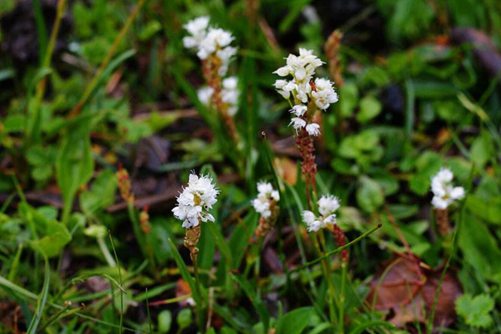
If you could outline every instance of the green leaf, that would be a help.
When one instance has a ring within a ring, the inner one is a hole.
[[[360,179],[358,188],[356,194],[357,201],[359,205],[362,209],[368,213],[372,213],[381,206],[384,202],[384,192],[382,187],[375,181],[363,175]]]
[[[180,328],[183,329],[188,327],[192,322],[192,318],[193,318],[191,309],[187,308],[183,308],[179,313],[177,317],[177,322]]]
[[[80,207],[86,215],[93,215],[98,211],[104,209],[112,204],[115,199],[115,193],[117,185],[115,174],[110,170],[105,170],[95,179],[90,190],[81,193],[80,198]]]
[[[358,90],[356,84],[349,82],[339,89],[339,97],[341,112],[342,116],[347,117],[351,116],[357,104],[358,100]]]
[[[171,327],[172,321],[172,313],[168,310],[164,310],[159,313],[158,318],[158,331],[161,333],[168,333]]]
[[[233,262],[231,267],[236,269],[239,267],[244,256],[245,251],[248,246],[248,242],[254,233],[256,227],[257,219],[257,214],[254,212],[252,212],[246,216],[241,223],[237,224],[232,234],[229,239],[228,243],[232,256]]]
[[[493,278],[501,274],[501,262],[498,261],[501,259],[501,251],[498,246],[498,243],[489,230],[481,220],[477,219],[468,212],[465,212],[463,221],[461,224],[458,241],[459,246],[464,255],[464,260],[471,264],[477,271],[480,274],[487,278]]]
[[[456,310],[459,315],[463,318],[468,325],[475,327],[487,328],[491,326],[493,322],[492,317],[488,314],[494,309],[494,301],[489,295],[483,294],[473,297],[468,294],[466,294],[459,297],[456,301]]]
[[[483,219],[492,224],[501,225],[501,197],[483,198],[477,195],[469,195],[466,200],[466,206],[471,212],[473,214]]]
[[[382,108],[381,104],[374,96],[368,95],[363,98],[360,102],[360,110],[356,117],[359,122],[365,123],[374,118],[381,112]]]
[[[168,242],[170,247],[172,251],[172,254],[177,265],[180,271],[182,278],[189,284],[190,288],[193,298],[198,305],[202,305],[203,302],[200,295],[198,293],[198,289],[195,282],[189,272],[187,267],[178,251],[176,246],[173,241],[169,237]]]
[[[315,313],[314,307],[303,307],[294,310],[280,317],[277,322],[276,331],[277,334],[300,334],[310,324],[310,320]]]
[[[30,323],[29,327],[26,334],[33,334],[37,333],[38,326],[42,318],[44,310],[47,300],[49,291],[50,283],[50,269],[49,262],[46,257],[45,262],[44,281],[42,290],[37,300],[37,306],[35,315]]]
[[[473,143],[470,150],[471,160],[478,168],[482,169],[485,164],[489,161],[493,155],[495,151],[493,143],[488,133],[484,131],[482,131],[481,135],[476,138]]]
[[[420,195],[426,194],[429,190],[431,182],[431,177],[439,170],[443,163],[441,156],[435,152],[427,151],[417,158],[416,162],[416,166],[417,170],[416,174],[412,175],[410,179],[410,187],[412,191]]]
[[[252,303],[256,310],[259,316],[261,321],[265,327],[265,331],[266,333],[269,326],[270,316],[261,298],[255,291],[253,287],[249,282],[242,278],[232,275],[230,276],[234,281],[238,283]]]
[[[92,157],[88,126],[87,122],[83,122],[74,129],[70,128],[67,134],[63,138],[56,160],[56,169],[57,181],[63,195],[64,205],[63,218],[63,222],[66,222],[69,216],[75,195],[80,186],[84,184],[91,178],[94,167],[94,163]]]
[[[30,242],[30,246],[36,251],[48,258],[59,255],[60,252],[64,247],[71,240],[71,236],[67,229],[65,225],[56,221],[50,220],[45,221],[43,220],[38,220],[37,223],[41,226],[37,226],[37,229],[39,229],[43,236],[39,239]]]

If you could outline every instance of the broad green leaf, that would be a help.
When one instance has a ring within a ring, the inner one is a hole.
[[[171,327],[172,321],[172,315],[171,311],[167,310],[164,310],[159,313],[157,320],[158,318],[158,331],[161,333],[168,333]]]
[[[178,313],[177,318],[177,322],[180,328],[182,329],[186,328],[192,323],[193,319],[193,317],[192,312],[190,308],[184,308]]]
[[[501,259],[501,251],[496,240],[489,230],[481,220],[477,219],[469,213],[465,211],[464,217],[459,234],[458,244],[464,256],[465,261],[467,261],[482,275],[487,278],[491,278],[501,274],[501,262],[498,260]]]
[[[315,313],[314,307],[303,307],[294,310],[280,317],[277,322],[276,331],[277,334],[299,334],[303,332],[305,328],[310,325],[310,320]]]
[[[104,209],[114,203],[117,184],[115,174],[110,170],[105,170],[100,173],[93,183],[91,189],[80,194],[80,204],[81,208],[86,215],[93,215],[98,211]]]
[[[91,178],[94,167],[94,162],[92,157],[88,126],[87,122],[83,122],[75,126],[76,129],[69,128],[69,130],[63,138],[61,144],[56,160],[57,181],[63,195],[64,204],[63,223],[68,219],[75,195],[80,186],[84,184]]]
[[[468,294],[466,294],[459,297],[456,301],[456,310],[459,315],[463,318],[468,325],[475,327],[487,328],[491,326],[493,321],[492,317],[488,314],[494,309],[494,301],[489,295],[485,294],[478,295],[474,297]]]
[[[489,160],[493,155],[495,151],[493,143],[488,133],[484,131],[475,139],[471,147],[470,152],[471,160],[477,167],[481,169]]]
[[[377,116],[381,112],[382,108],[381,104],[376,97],[370,95],[363,97],[360,103],[360,110],[356,116],[357,120],[362,123],[365,123]]]
[[[431,178],[440,168],[443,164],[442,158],[436,152],[427,151],[417,158],[416,163],[417,172],[413,175],[411,177],[409,181],[411,190],[416,193],[420,195],[426,194],[429,190],[431,182]]]
[[[67,229],[65,225],[56,221],[50,220],[45,221],[42,225],[40,219],[37,223],[44,226],[38,226],[39,232],[41,236],[38,240],[31,241],[30,245],[33,249],[41,254],[46,257],[51,257],[59,255],[61,251],[64,247],[71,240],[71,236]]]
[[[501,225],[501,197],[482,198],[477,195],[469,195],[466,200],[466,206],[471,212],[473,214],[483,219],[492,224]]]
[[[354,83],[348,82],[344,86],[339,89],[339,100],[341,111],[342,116],[347,117],[351,116],[358,102],[358,91],[357,87]]]
[[[356,194],[357,201],[361,208],[368,213],[371,213],[378,209],[384,202],[384,192],[382,187],[375,181],[365,176],[360,178],[359,183]]]

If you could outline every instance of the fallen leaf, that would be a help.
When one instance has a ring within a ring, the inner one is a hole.
[[[370,307],[376,310],[386,312],[388,320],[398,327],[403,327],[410,323],[426,323],[431,315],[431,310],[435,307],[434,326],[448,326],[453,322],[456,316],[454,305],[456,298],[462,293],[459,283],[452,272],[447,272],[441,284],[440,280],[442,269],[431,269],[416,256],[412,254],[404,254],[398,256],[384,267],[382,271],[373,279],[367,301]],[[440,291],[435,306],[435,292],[440,285]]]

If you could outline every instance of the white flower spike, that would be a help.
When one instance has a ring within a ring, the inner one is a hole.
[[[313,54],[313,51],[305,49],[299,49],[299,55],[290,54],[286,59],[286,65],[272,72],[283,78],[276,80],[274,85],[277,91],[281,96],[294,104],[291,113],[294,117],[292,119],[291,124],[298,134],[300,129],[305,128],[307,135],[312,137],[320,135],[320,126],[316,123],[311,122],[316,109],[324,110],[328,109],[330,105],[338,101],[338,96],[333,87],[333,83],[327,79],[319,78],[314,78],[315,70],[323,64],[321,60]],[[289,76],[293,78],[290,80],[283,79]],[[303,121],[298,121],[299,117]]]
[[[303,220],[307,226],[307,230],[310,232],[316,232],[322,228],[332,225],[336,224],[336,216],[335,211],[340,207],[340,203],[338,198],[334,196],[330,195],[324,195],[317,202],[319,215],[318,218],[312,211],[306,210],[302,213]]]
[[[219,192],[215,187],[211,178],[203,175],[199,177],[195,174],[190,174],[188,184],[177,198],[178,205],[172,211],[175,217],[183,222],[182,226],[185,228],[192,228],[198,226],[201,222],[214,221],[214,217],[209,212],[209,211],[217,201],[217,196]]]
[[[254,208],[262,217],[266,219],[270,218],[272,214],[271,207],[273,203],[277,203],[280,199],[279,192],[273,188],[272,184],[265,182],[259,182],[257,186],[258,194],[256,198],[251,202]]]
[[[434,195],[431,204],[437,209],[446,210],[454,201],[462,199],[465,195],[464,187],[455,187],[451,184],[454,176],[452,172],[448,168],[443,168],[432,178],[431,185],[431,190]]]

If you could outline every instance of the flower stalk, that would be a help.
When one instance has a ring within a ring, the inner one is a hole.
[[[451,229],[449,218],[448,208],[456,201],[464,198],[465,192],[463,187],[454,187],[452,183],[454,176],[451,170],[442,167],[439,172],[431,178],[431,190],[434,195],[431,203],[435,210],[437,227],[440,235],[445,236],[449,234]]]
[[[314,78],[315,72],[323,63],[311,50],[299,49],[299,55],[289,55],[286,60],[286,65],[273,72],[281,77],[293,77],[289,80],[285,79],[277,79],[274,85],[278,93],[289,102],[293,106],[290,111],[292,115],[290,125],[294,128],[296,141],[297,146],[302,158],[301,170],[306,183],[306,193],[308,201],[308,206],[311,210],[312,204],[312,198],[311,193],[316,194],[316,178],[317,166],[315,160],[315,156],[314,137],[321,135],[320,125],[314,121],[316,113],[321,110],[327,110],[331,104],[338,101],[338,97],[333,88],[333,83],[326,79],[322,78]]]
[[[260,215],[258,226],[255,232],[255,236],[258,238],[264,238],[272,228],[277,220],[280,209],[278,205],[280,198],[279,192],[273,188],[272,184],[265,182],[259,182],[257,186],[258,194],[256,198],[252,202],[253,207]]]
[[[200,89],[198,95],[201,102],[212,107],[216,110],[224,124],[230,136],[235,143],[239,144],[239,137],[233,117],[236,114],[239,95],[237,88],[237,81],[235,77],[226,77],[231,59],[238,50],[230,45],[234,39],[230,32],[209,25],[209,17],[203,16],[190,21],[183,27],[188,31],[189,35],[183,38],[183,43],[186,48],[196,51],[198,58],[201,60],[203,76],[208,86]]]
[[[201,295],[200,281],[197,262],[199,250],[197,247],[201,234],[201,224],[205,222],[214,222],[215,218],[209,212],[217,201],[217,196],[219,193],[214,184],[212,178],[203,175],[199,176],[192,172],[189,177],[188,185],[184,187],[177,200],[178,205],[172,209],[173,215],[178,219],[182,221],[182,226],[186,229],[184,241],[184,245],[189,251],[193,265],[196,284],[197,294]],[[204,329],[202,318],[201,306],[197,304],[197,316],[200,330]]]

